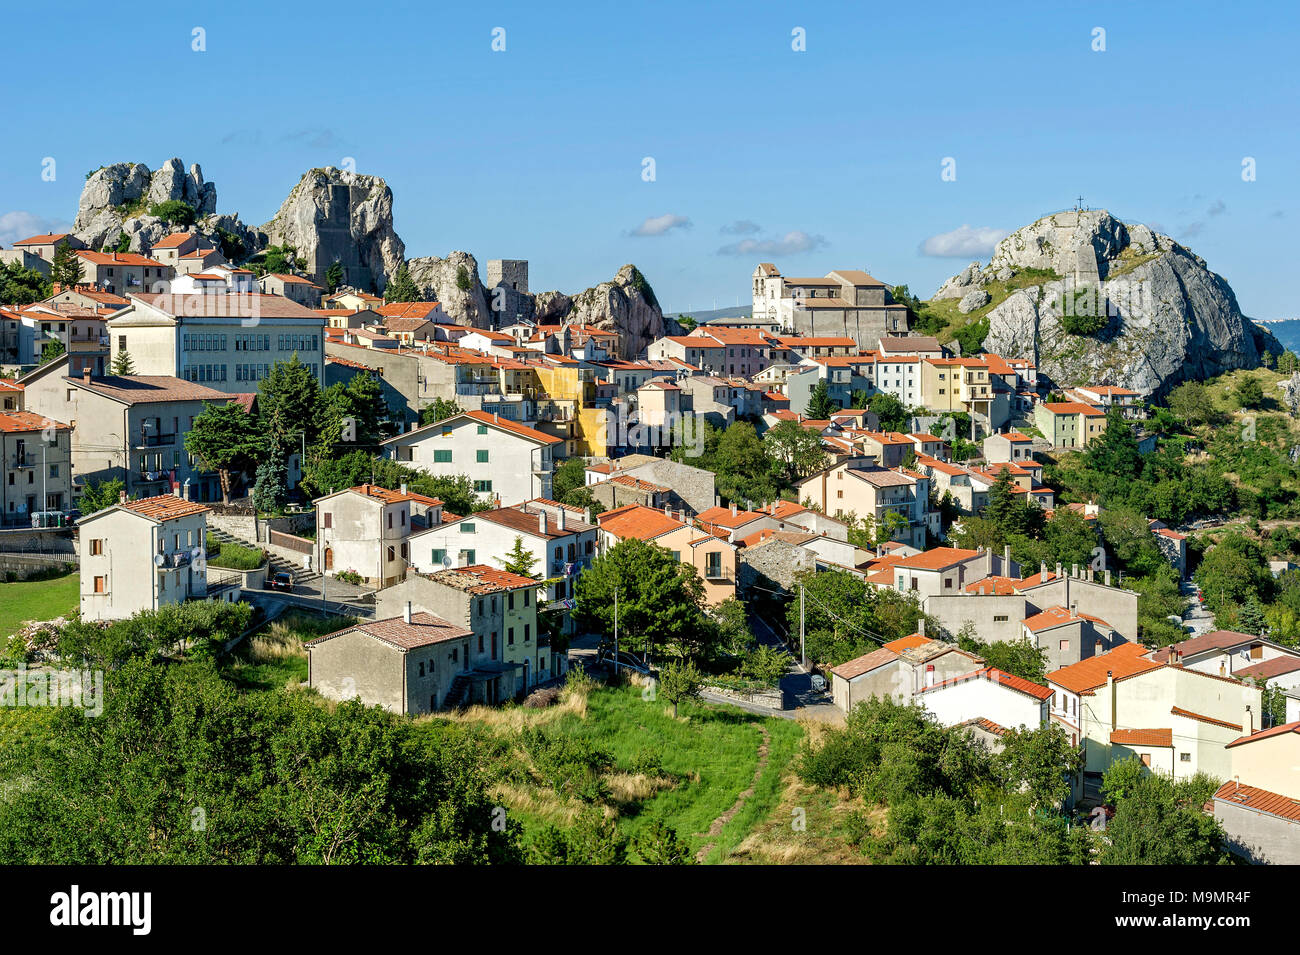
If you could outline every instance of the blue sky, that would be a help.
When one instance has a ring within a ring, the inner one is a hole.
[[[198,161],[218,189],[218,210],[264,223],[306,169],[355,159],[357,171],[384,176],[395,193],[395,223],[411,257],[464,249],[479,258],[528,258],[533,289],[581,290],[635,261],[669,311],[743,304],[755,264],[770,259],[790,275],[857,267],[926,296],[972,258],[987,259],[988,238],[1083,199],[1128,220],[1146,222],[1186,243],[1232,284],[1246,313],[1257,318],[1300,316],[1291,294],[1300,169],[1296,8],[1284,3],[965,3],[509,4],[347,3],[317,0],[310,4],[19,4],[6,12],[5,145],[0,151],[0,243],[72,220],[86,171],[114,161]],[[57,161],[55,182],[40,178],[44,158]],[[955,159],[956,181],[940,178],[944,157]],[[206,51],[191,50],[195,27],[206,30]],[[505,52],[491,50],[495,27],[505,28]],[[1256,179],[1242,181],[1243,158],[1255,159]],[[806,50],[791,49],[794,29],[805,30]],[[644,158],[654,158],[655,181],[642,179]],[[1092,50],[1097,27],[1105,29],[1105,51]]]

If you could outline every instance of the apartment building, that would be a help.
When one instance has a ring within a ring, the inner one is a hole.
[[[889,528],[889,539],[904,542],[918,548],[925,548],[928,532],[937,535],[939,531],[939,514],[930,510],[930,478],[921,472],[902,468],[893,469],[880,467],[872,457],[850,457],[799,482],[798,499],[838,519],[870,519],[875,527]]]
[[[0,526],[17,527],[56,523],[71,506],[72,494],[71,440],[73,431],[69,425],[30,411],[0,411]]]
[[[703,583],[706,604],[715,606],[722,601],[735,596],[736,586],[737,545],[684,520],[679,512],[674,513],[667,507],[660,509],[631,504],[597,515],[602,548],[609,548],[624,540],[635,539],[654,544],[670,552],[674,559],[695,569]]]
[[[289,360],[295,355],[323,383],[325,318],[305,307],[282,296],[217,291],[209,294],[180,295],[140,293],[130,295],[131,304],[107,319],[112,361],[122,352],[128,352],[137,374],[176,377],[229,393],[252,392],[276,362]]]

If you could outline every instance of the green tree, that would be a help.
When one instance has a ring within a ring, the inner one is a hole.
[[[1059,562],[1064,566],[1089,566],[1099,542],[1097,529],[1091,523],[1076,511],[1063,507],[1054,510],[1052,518],[1045,523],[1043,530],[1044,539],[1053,558],[1049,563]]]
[[[525,546],[521,535],[516,535],[512,548],[506,554],[502,560],[502,567],[508,572],[531,578],[535,577],[534,569],[538,558]]]
[[[1121,480],[1129,480],[1137,476],[1142,470],[1142,460],[1131,425],[1124,418],[1120,408],[1112,406],[1107,412],[1105,429],[1099,436],[1089,441],[1085,455],[1088,467],[1101,474]]]
[[[695,568],[678,560],[667,550],[634,537],[619,542],[595,558],[590,568],[578,577],[574,590],[577,603],[573,616],[580,626],[612,638],[614,631],[616,593],[620,649],[651,654],[655,647],[670,647],[683,656],[697,651],[707,628],[703,615],[703,584]]]
[[[121,479],[114,478],[101,481],[97,483],[87,480],[79,500],[79,508],[85,516],[119,503],[121,493],[125,491],[125,484]]]
[[[135,368],[130,353],[125,349],[120,349],[113,360],[111,367],[111,374],[119,376],[127,376],[135,374]]]
[[[841,410],[830,397],[828,382],[824,379],[820,379],[815,386],[811,389],[807,406],[805,410],[806,417],[816,420],[824,420],[829,419],[831,415]]]
[[[823,449],[820,433],[794,420],[783,420],[766,432],[761,442],[770,462],[770,469],[776,471],[785,487],[792,487],[800,480],[824,468],[830,459]]]
[[[257,422],[236,403],[210,404],[205,403],[203,412],[196,417],[184,440],[186,450],[200,461],[205,469],[217,471],[224,503],[229,503],[233,473],[248,468],[265,447],[264,438]]]
[[[27,269],[17,262],[0,263],[0,302],[9,305],[21,305],[32,304],[48,297],[51,293],[51,284],[43,273],[34,269]]]
[[[436,398],[433,404],[421,408],[420,421],[421,425],[436,423],[462,413],[463,409],[452,399]]]
[[[970,322],[956,331],[955,338],[959,345],[963,356],[967,357],[975,355],[982,351],[984,342],[990,330],[990,319],[986,316],[980,319]]]
[[[1258,379],[1252,376],[1243,378],[1238,384],[1235,389],[1236,398],[1240,406],[1245,409],[1258,409],[1264,404],[1265,398],[1263,389]]]
[[[268,451],[283,459],[300,448],[304,440],[310,446],[316,439],[316,415],[321,396],[320,387],[316,378],[295,352],[290,360],[276,362],[258,385],[258,423]]]
[[[464,265],[458,266],[456,277],[456,284],[458,289],[463,292],[468,292],[472,287],[472,281],[468,270]]]
[[[763,443],[751,423],[740,421],[732,424],[723,432],[717,442],[716,450],[708,462],[709,469],[715,472],[717,493],[728,503],[773,501],[777,495],[777,488],[771,472],[770,461]]]
[[[1002,737],[1002,750],[994,759],[995,770],[1008,791],[1024,791],[1035,807],[1059,808],[1068,799],[1071,789],[1071,781],[1083,768],[1082,751],[1071,743],[1069,738],[1060,727],[1053,724],[1032,730],[1012,729]]]
[[[53,261],[50,270],[50,282],[66,289],[75,287],[81,284],[83,280],[83,270],[80,258],[68,243],[64,242],[56,247]]]
[[[326,270],[324,277],[327,292],[332,293],[344,284],[345,272],[341,262],[335,259]]]
[[[196,222],[197,214],[195,208],[181,200],[168,200],[152,205],[149,209],[149,214],[164,220],[170,225],[189,226]]]
[[[254,505],[258,512],[265,514],[276,514],[283,511],[287,501],[287,471],[284,461],[275,457],[268,457],[258,463],[256,468],[253,495]]]
[[[659,692],[672,704],[674,718],[678,717],[678,707],[681,702],[699,697],[704,683],[703,675],[692,661],[679,661],[666,664],[659,673]]]
[[[884,431],[907,431],[909,422],[906,407],[899,399],[891,394],[882,392],[871,396],[868,401],[867,408],[878,416],[880,429]]]
[[[1003,641],[984,642],[975,636],[973,628],[964,627],[958,637],[958,644],[961,649],[982,657],[987,665],[1041,685],[1045,683],[1047,664],[1046,652],[1027,639]]]
[[[384,290],[384,297],[386,302],[416,302],[421,300],[420,290],[412,278],[407,266],[404,262],[399,268]]]
[[[44,365],[56,360],[66,353],[66,348],[60,340],[56,339],[50,339],[46,341],[42,347],[40,358],[40,365]]]
[[[655,820],[642,828],[632,839],[631,846],[634,853],[647,865],[692,865],[695,861],[688,843],[679,836],[676,831],[659,820]]]
[[[1190,426],[1204,425],[1217,419],[1218,414],[1214,406],[1211,392],[1201,382],[1189,381],[1178,386],[1169,393],[1167,403],[1169,408],[1177,417]]]
[[[1127,780],[1115,805],[1115,816],[1108,824],[1098,859],[1102,865],[1203,865],[1220,863],[1224,857],[1224,834],[1218,822],[1205,814],[1195,800],[1197,794],[1187,793],[1182,800],[1171,779],[1162,775],[1143,772],[1139,779],[1134,777],[1140,768],[1131,766],[1136,758],[1113,765],[1103,777],[1103,787],[1109,795],[1119,790],[1109,784],[1110,774],[1118,772]]]

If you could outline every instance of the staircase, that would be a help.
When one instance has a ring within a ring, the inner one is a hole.
[[[444,709],[456,709],[462,707],[466,700],[471,683],[469,677],[463,674],[458,674],[453,680],[440,707]]]
[[[286,560],[272,553],[268,559],[267,574],[268,580],[274,573],[289,573],[295,587],[309,585],[320,579],[321,575],[318,571],[308,571],[300,565]],[[208,533],[217,543],[231,543],[258,550],[264,550],[263,545],[235,536],[220,528],[209,526]]]

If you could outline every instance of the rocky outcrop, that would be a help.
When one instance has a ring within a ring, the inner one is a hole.
[[[293,246],[305,270],[322,282],[326,271],[336,260],[343,266],[346,284],[381,291],[404,261],[405,247],[393,228],[393,195],[383,179],[327,167],[309,170],[291,191],[274,217],[262,227],[270,244]]]
[[[73,231],[91,249],[115,248],[124,234],[128,237],[129,251],[147,254],[156,240],[178,229],[176,225],[149,214],[149,209],[161,202],[182,201],[195,210],[198,221],[191,229],[219,242],[218,224],[247,240],[249,254],[260,249],[257,233],[238,220],[237,216],[216,216],[217,191],[215,183],[205,181],[200,166],[194,163],[186,170],[180,158],[170,158],[155,172],[142,163],[119,163],[103,167],[90,175],[83,188]]]
[[[447,314],[458,324],[485,328],[494,325],[510,324],[510,321],[493,322],[484,288],[479,278],[478,265],[474,255],[461,251],[453,251],[444,258],[430,256],[411,259],[406,263],[411,277],[426,299],[439,301]]]
[[[962,296],[958,306],[959,313],[967,314],[983,307],[991,301],[991,295],[982,289],[975,289]]]
[[[573,296],[570,309],[564,317],[583,324],[618,333],[619,358],[633,358],[649,344],[664,334],[665,324],[661,308],[650,286],[635,265],[627,264],[622,267],[612,281],[603,283]]]
[[[990,326],[983,348],[1006,357],[1029,358],[1057,385],[1108,383],[1132,388],[1147,396],[1160,395],[1179,382],[1259,365],[1261,349],[1277,348],[1241,312],[1232,289],[1197,256],[1168,237],[1140,225],[1129,226],[1100,210],[1056,214],[1038,221],[1002,239],[986,267],[974,263],[940,289],[949,298],[959,289],[963,297],[987,288],[1005,297],[986,313]],[[1028,270],[1043,281],[1007,293],[995,285]]]

